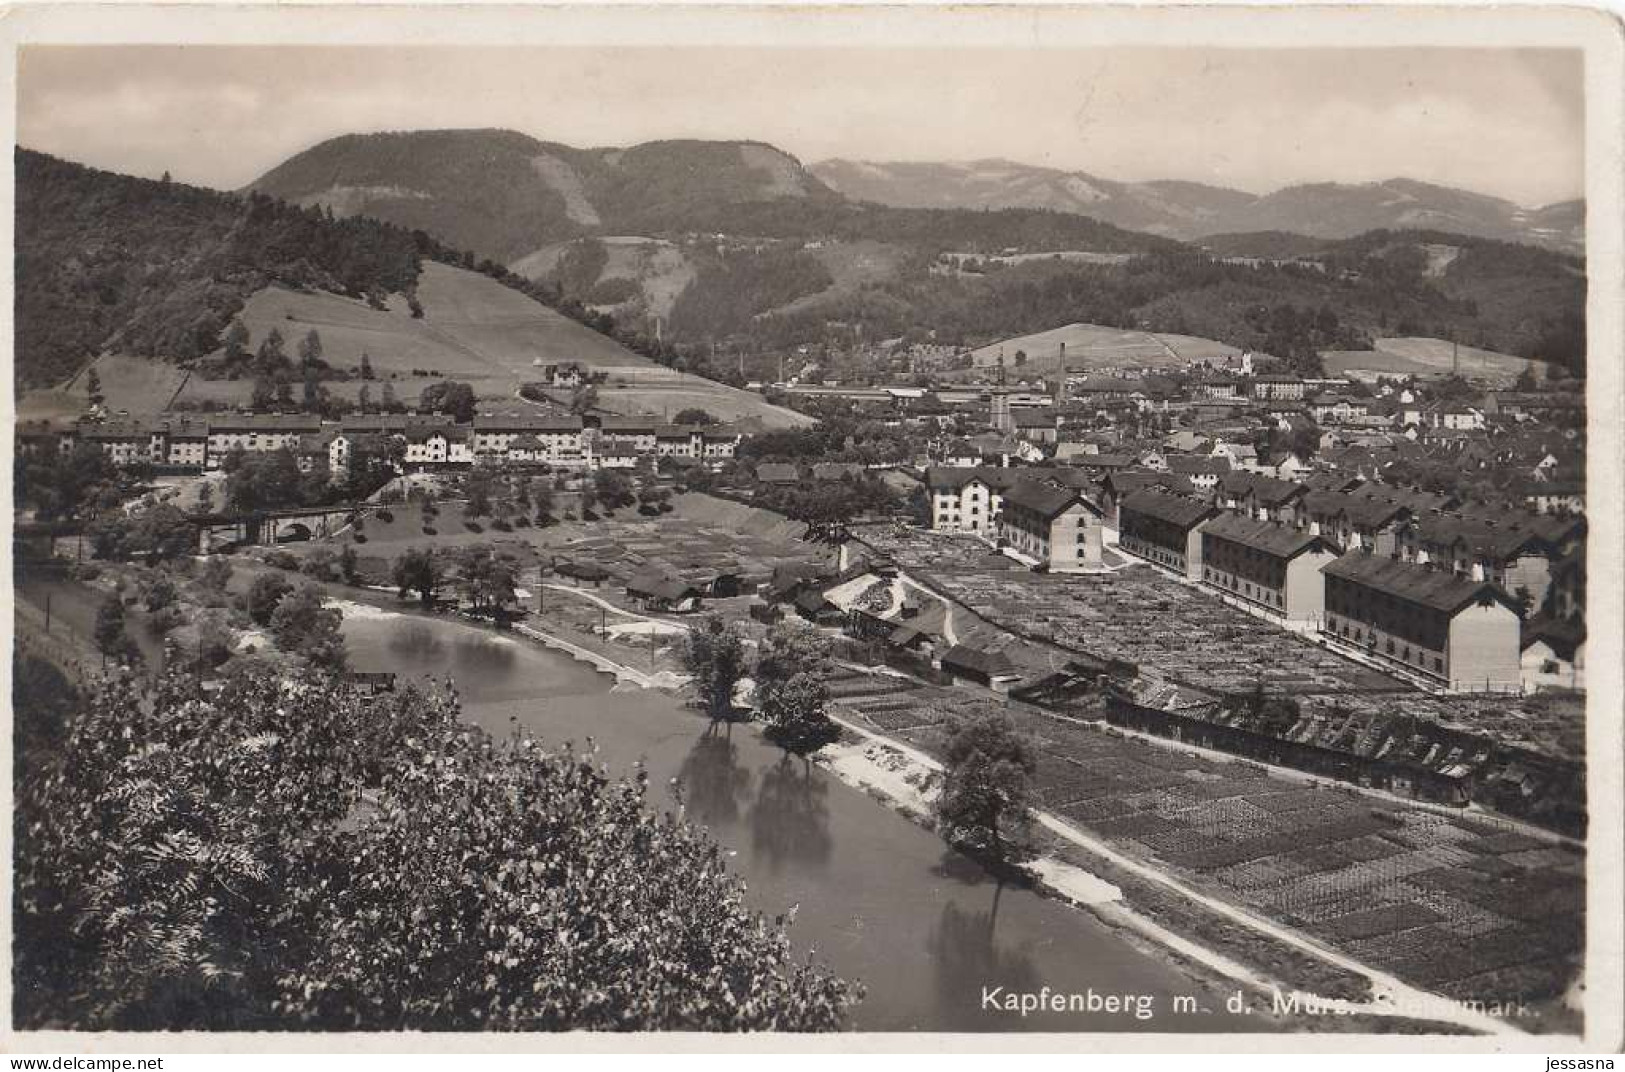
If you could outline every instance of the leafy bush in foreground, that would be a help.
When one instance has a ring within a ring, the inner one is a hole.
[[[454,691],[409,688],[374,698],[330,676],[287,681],[265,666],[248,665],[210,695],[184,675],[164,675],[151,684],[120,676],[92,689],[51,758],[24,772],[18,784],[15,973],[19,1025],[91,1029],[542,1030],[571,1029],[822,1030],[840,1027],[856,988],[791,954],[783,917],[770,921],[748,910],[715,842],[678,819],[647,809],[644,779],[614,780],[588,756],[518,738],[503,743],[461,721]]]

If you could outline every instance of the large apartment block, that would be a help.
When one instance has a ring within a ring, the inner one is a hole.
[[[1337,558],[1336,552],[1325,538],[1272,522],[1235,515],[1214,518],[1202,527],[1201,580],[1208,586],[1292,621],[1318,621],[1324,613],[1324,580],[1320,569]]]
[[[1325,618],[1322,631],[1381,660],[1456,691],[1520,688],[1520,619],[1515,600],[1496,584],[1397,559],[1354,550],[1325,566]]]
[[[1118,507],[1119,529],[1119,549],[1182,573],[1189,579],[1200,579],[1202,575],[1202,527],[1220,516],[1222,510],[1198,498],[1168,491],[1156,486],[1148,486],[1124,496]]]
[[[96,445],[117,465],[147,464],[196,471],[220,468],[232,451],[259,453],[286,449],[296,454],[304,472],[324,463],[334,473],[346,472],[355,451],[362,445],[392,438],[404,442],[403,464],[409,467],[466,466],[476,464],[546,464],[560,466],[593,466],[601,463],[593,448],[600,438],[615,444],[616,455],[605,463],[633,465],[641,457],[719,460],[734,457],[741,435],[733,427],[673,425],[636,418],[604,418],[606,430],[588,429],[580,416],[538,414],[478,415],[471,424],[459,424],[440,414],[353,415],[331,423],[309,415],[222,414],[203,417],[138,418],[104,422],[82,421],[66,428],[29,427],[19,431],[20,448],[31,454],[52,450],[68,454],[79,442]]]
[[[1044,483],[1022,481],[1004,491],[1002,508],[998,520],[998,537],[1005,545],[1058,572],[1098,568],[1102,562],[1102,511],[1075,491]]]

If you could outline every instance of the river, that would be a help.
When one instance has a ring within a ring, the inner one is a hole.
[[[344,629],[353,668],[416,677],[452,675],[469,719],[502,737],[517,725],[545,742],[591,744],[612,772],[627,773],[640,761],[649,769],[652,805],[670,808],[678,784],[689,813],[732,852],[732,868],[746,882],[753,907],[772,915],[798,905],[790,933],[793,945],[868,988],[852,1026],[869,1031],[1223,1031],[1258,1027],[1221,1011],[1174,1013],[1173,998],[1189,994],[1216,1006],[1164,960],[1130,944],[1086,913],[1023,889],[999,888],[978,865],[944,847],[938,837],[815,766],[808,774],[799,762],[786,764],[746,726],[709,733],[706,719],[662,694],[611,686],[609,678],[551,650],[457,622],[369,609],[346,618]],[[1154,1010],[1148,1019],[1129,1011],[1010,1012],[984,1008],[984,988],[1016,992],[1076,993],[1082,1002],[1129,995]]]

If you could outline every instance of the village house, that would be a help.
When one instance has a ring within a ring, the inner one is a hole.
[[[685,613],[700,609],[703,592],[698,585],[655,567],[649,567],[629,577],[625,586],[628,597],[646,611]]]
[[[1002,505],[1002,492],[1014,482],[1013,470],[993,467],[959,468],[934,467],[926,471],[926,483],[932,499],[931,528],[939,532],[970,532],[988,534],[994,531],[996,517]]]
[[[1223,475],[1231,471],[1229,460],[1226,456],[1201,456],[1169,455],[1166,463],[1169,473],[1185,478],[1197,492],[1211,493]]]
[[[213,415],[208,420],[208,435],[206,451],[207,468],[218,468],[233,449],[240,449],[252,453],[296,448],[302,435],[312,435],[322,431],[322,420],[316,416],[294,415]]]
[[[1055,444],[1059,439],[1059,429],[1055,413],[1034,409],[1017,409],[1012,414],[1014,433],[1025,441],[1042,444]]]
[[[1191,381],[1188,387],[1191,397],[1198,399],[1225,400],[1240,399],[1240,384],[1234,377],[1223,375],[1211,375]]]
[[[801,475],[799,467],[792,463],[761,463],[756,467],[755,476],[757,481],[764,484],[786,486],[800,483]]]
[[[1253,472],[1236,471],[1221,475],[1214,490],[1215,503],[1222,508],[1265,520],[1288,521],[1295,517],[1298,500],[1308,491],[1302,483],[1276,479]]]
[[[1529,601],[1530,608],[1542,606],[1551,582],[1551,565],[1562,553],[1550,534],[1562,530],[1542,527],[1535,516],[1511,514],[1493,518],[1455,513],[1431,512],[1418,516],[1401,541],[1401,556],[1408,562],[1430,564],[1463,577],[1492,582]]]
[[[1327,394],[1314,397],[1308,402],[1308,412],[1318,426],[1347,424],[1357,418],[1363,418],[1369,415],[1370,409],[1367,399],[1348,396]]]
[[[1251,385],[1252,398],[1263,401],[1302,401],[1305,396],[1305,384],[1301,377],[1289,374],[1263,373],[1253,377]]]
[[[1001,692],[1007,691],[1012,684],[1020,680],[1020,675],[1003,651],[989,652],[961,644],[952,647],[942,655],[938,663],[939,668],[957,680],[968,681]]]
[[[472,425],[472,449],[475,456],[490,459],[507,459],[516,440],[525,440],[520,449],[526,460],[566,465],[583,465],[586,459],[583,420],[578,416],[548,415],[482,415],[475,416]]]

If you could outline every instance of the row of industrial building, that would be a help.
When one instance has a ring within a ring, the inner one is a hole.
[[[118,466],[143,464],[182,473],[220,469],[234,451],[258,453],[286,450],[293,453],[304,470],[325,466],[336,475],[346,471],[356,450],[394,438],[402,444],[401,463],[410,468],[464,467],[479,464],[534,464],[586,468],[632,468],[645,458],[725,460],[733,457],[742,434],[734,427],[673,424],[637,417],[518,414],[482,414],[463,424],[443,414],[355,416],[329,422],[310,415],[211,415],[207,417],[174,416],[77,422],[65,427],[30,421],[18,426],[17,444],[24,456],[72,453],[81,443],[97,446]]]
[[[1114,474],[1092,485],[1066,469],[985,468],[928,470],[933,529],[979,533],[1053,571],[1072,572],[1102,568],[1103,529],[1115,522],[1119,551],[1145,560],[1292,627],[1317,628],[1325,641],[1435,687],[1457,691],[1515,689],[1527,678],[1524,648],[1534,642],[1522,619],[1538,607],[1550,623],[1575,623],[1584,616],[1584,519],[1529,515],[1486,518],[1462,511],[1460,502],[1369,482],[1347,487],[1315,489],[1243,473],[1204,496]],[[1583,640],[1583,628],[1551,629],[1539,643],[1561,645],[1566,630]],[[1563,654],[1572,663],[1584,658],[1572,645]]]

